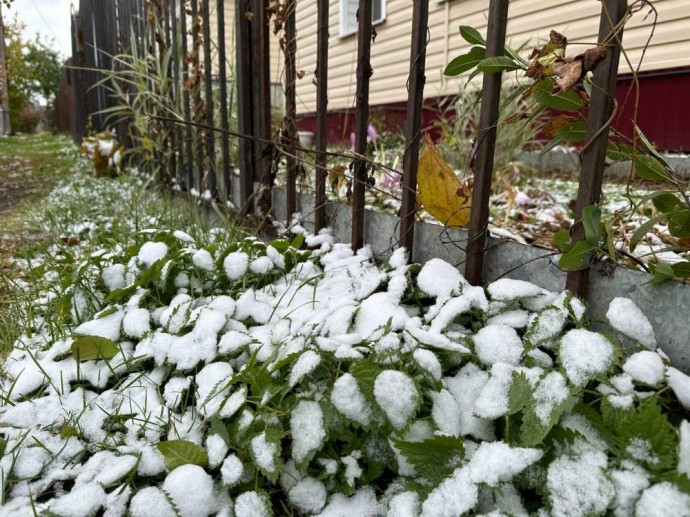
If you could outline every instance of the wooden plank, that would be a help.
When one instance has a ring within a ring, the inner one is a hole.
[[[251,14],[250,7],[251,0],[235,0],[235,29],[236,67],[238,126],[238,130],[241,136],[239,140],[240,194],[241,215],[251,214],[254,210],[253,191],[253,182],[255,176],[253,154],[253,144],[251,139],[253,122],[252,113],[251,41],[250,22],[246,17]]]
[[[222,191],[223,199],[228,199],[231,194],[231,173],[229,132],[228,97],[226,59],[225,19],[224,0],[217,0],[216,5],[218,60],[218,71],[220,87],[220,97],[219,101],[220,121],[222,132],[220,139],[221,143],[222,167]]]
[[[204,97],[206,121],[207,128],[203,131],[206,148],[206,166],[202,183],[202,188],[210,191],[212,199],[216,199],[218,196],[217,188],[215,144],[216,132],[211,128],[215,128],[214,115],[213,76],[211,49],[210,10],[210,0],[205,0],[201,2],[202,8],[202,33],[204,57],[204,79],[205,93]]]
[[[180,0],[181,47],[182,59],[182,82],[181,86],[183,93],[183,107],[185,135],[185,161],[183,167],[186,167],[186,191],[189,192],[195,185],[194,181],[195,177],[194,172],[193,136],[191,110],[191,93],[188,87],[189,77],[189,64],[187,59],[188,53],[188,34],[186,4],[185,0]]]

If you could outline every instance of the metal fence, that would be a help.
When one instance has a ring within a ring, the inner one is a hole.
[[[170,47],[172,95],[180,109],[179,118],[160,116],[161,125],[171,135],[167,143],[172,155],[172,175],[183,190],[208,191],[212,197],[229,196],[231,168],[239,167],[239,198],[245,214],[270,214],[274,173],[272,165],[276,155],[285,155],[287,172],[286,201],[288,216],[297,209],[298,140],[296,127],[295,58],[298,42],[295,32],[297,1],[236,0],[234,6],[235,61],[234,75],[237,97],[237,131],[232,131],[229,124],[225,37],[225,1],[219,0],[121,0],[117,1],[81,0],[78,13],[73,16],[74,63],[84,69],[76,74],[78,131],[83,135],[88,127],[101,131],[108,123],[100,113],[113,102],[97,85],[99,78],[96,68],[110,68],[113,54],[128,51],[128,42],[135,41],[140,56],[146,53],[160,57]],[[396,244],[412,250],[415,244],[417,173],[425,78],[425,60],[427,40],[428,0],[414,0],[410,31],[410,52],[402,202]],[[474,181],[465,275],[472,284],[482,284],[489,215],[489,207],[502,73],[484,73]],[[595,69],[587,129],[588,144],[582,153],[582,168],[573,231],[573,242],[585,239],[580,218],[584,207],[599,202],[620,51],[619,45],[610,45],[605,60]],[[369,87],[372,28],[371,16],[358,16],[356,84],[351,243],[356,250],[364,245],[365,194],[367,186],[367,126],[370,116]],[[315,230],[326,226],[326,182],[329,154],[326,148],[326,118],[328,106],[328,40],[329,0],[317,0],[316,139],[314,153]],[[269,11],[280,7],[284,24],[284,69],[285,115],[279,128],[272,127],[269,58]],[[504,55],[509,0],[489,0],[486,57]],[[627,0],[603,0],[598,41],[620,41]],[[586,296],[589,270],[568,273],[567,288],[581,296]],[[213,91],[212,52],[217,52],[219,93]],[[359,13],[371,12],[371,0],[359,0]],[[238,149],[238,164],[230,163],[231,140]],[[117,129],[125,140],[129,133],[124,120]],[[215,14],[216,30],[212,35],[212,7]],[[153,28],[151,19],[161,20],[158,29]],[[197,79],[204,87],[192,87]],[[214,122],[218,109],[220,124]]]

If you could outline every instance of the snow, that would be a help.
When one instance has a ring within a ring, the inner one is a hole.
[[[493,425],[491,421],[479,418],[474,413],[474,406],[476,400],[489,380],[489,375],[473,363],[469,363],[460,369],[454,377],[444,377],[443,383],[455,399],[460,410],[460,432],[462,436],[471,435],[478,439],[493,440],[494,436]]]
[[[223,262],[223,268],[227,276],[231,280],[237,280],[243,277],[247,270],[249,262],[249,257],[247,253],[240,251],[230,253],[226,256]]]
[[[432,393],[433,406],[432,407],[432,417],[439,431],[445,435],[456,436],[460,436],[461,430],[460,426],[461,418],[461,414],[460,409],[453,395],[447,389],[443,389],[437,393]]]
[[[562,338],[559,352],[561,362],[570,381],[577,386],[582,385],[591,378],[607,371],[614,359],[614,347],[603,335],[583,329],[574,329],[567,332]]]
[[[168,252],[168,246],[162,242],[155,242],[149,241],[142,245],[137,255],[139,260],[146,266],[150,266],[159,260],[167,256]]]
[[[653,351],[657,345],[653,329],[651,324],[645,315],[633,301],[627,298],[622,298],[618,297],[611,300],[606,316],[611,326],[623,334],[639,343],[646,348]]]
[[[106,495],[104,490],[100,483],[91,482],[75,488],[68,493],[56,499],[50,506],[50,511],[62,517],[81,517],[95,514],[102,505]]]
[[[262,469],[269,473],[275,472],[276,468],[275,457],[277,453],[277,446],[267,440],[266,432],[265,431],[251,439],[251,450],[258,466]]]
[[[426,262],[423,266],[418,275],[417,284],[420,290],[429,296],[441,298],[448,298],[454,294],[458,294],[461,287],[467,283],[458,270],[450,264],[440,259],[435,258]]]
[[[680,435],[678,457],[678,464],[677,468],[678,472],[684,474],[690,478],[690,422],[683,420],[680,425]]]
[[[690,516],[690,495],[682,492],[673,484],[669,482],[662,482],[645,489],[635,507],[636,511],[636,515],[648,517],[685,517]]]
[[[338,492],[331,496],[326,507],[318,514],[318,517],[375,517],[377,514],[377,504],[375,492],[369,487],[359,488],[350,498]]]
[[[487,290],[490,296],[493,300],[510,300],[524,298],[534,297],[542,294],[545,290],[531,283],[521,280],[502,278],[491,283],[487,286]]]
[[[664,380],[664,373],[665,367],[662,359],[658,353],[650,351],[641,351],[634,354],[627,359],[623,365],[623,369],[634,381],[648,385],[655,386]]]
[[[195,244],[195,239],[192,237],[187,233],[180,230],[176,230],[173,232],[173,236],[177,239],[182,242],[191,244]]]
[[[488,382],[484,385],[474,403],[474,413],[481,418],[490,419],[496,419],[508,413],[509,409],[509,392],[514,369],[512,365],[505,363],[498,362],[493,364]]]
[[[373,417],[373,411],[371,407],[365,399],[359,387],[355,378],[349,373],[345,373],[335,381],[330,398],[333,405],[342,415],[362,425],[367,426]]]
[[[245,492],[238,496],[235,502],[235,517],[269,517],[271,514],[267,508],[266,502],[256,491],[251,491],[249,492]]]
[[[109,291],[112,291],[123,288],[127,285],[125,278],[125,266],[122,264],[114,264],[104,268],[101,275],[104,282]]]
[[[210,272],[215,272],[215,264],[212,256],[209,251],[203,249],[195,252],[192,256],[192,261],[195,266],[205,271]]]
[[[272,260],[267,256],[262,256],[255,259],[250,263],[249,267],[250,271],[256,274],[265,274],[269,272],[274,269],[274,264]]]
[[[122,330],[125,336],[132,338],[138,339],[142,338],[145,334],[151,330],[150,321],[150,313],[146,308],[128,308],[122,320]]]
[[[299,383],[319,365],[321,361],[321,356],[316,352],[312,350],[305,350],[295,362],[291,371],[289,379],[289,386],[293,387]]]
[[[163,484],[162,489],[171,497],[179,511],[181,517],[198,517],[207,516],[214,513],[219,509],[214,490],[213,480],[210,475],[206,473],[202,467],[195,465],[187,464],[176,468],[167,475]]]
[[[491,317],[487,321],[487,325],[506,325],[518,329],[526,327],[528,323],[529,313],[523,310],[513,310],[511,311],[507,311]]]
[[[606,454],[585,444],[579,454],[575,457],[566,454],[559,457],[548,466],[547,473],[547,486],[554,516],[584,517],[593,514],[599,514],[604,513],[615,494],[614,487],[605,472],[608,462]]]
[[[438,381],[441,379],[442,369],[440,362],[434,353],[426,349],[418,348],[413,353],[413,358],[422,369],[429,373],[433,379]]]
[[[644,469],[635,463],[630,461],[624,461],[620,469],[615,469],[611,471],[611,480],[613,481],[616,493],[615,498],[616,507],[613,514],[617,517],[627,517],[633,514],[634,506],[643,490],[650,486],[649,476]]]
[[[431,492],[422,505],[422,517],[456,517],[474,508],[478,501],[478,487],[471,481],[469,472],[467,468],[459,468],[454,471],[453,475],[445,480],[435,488]]]
[[[347,483],[350,487],[354,487],[356,480],[362,476],[363,471],[358,462],[358,460],[361,456],[358,451],[353,451],[353,453],[349,455],[341,457],[341,461],[345,467],[345,478]]]
[[[230,488],[240,481],[244,468],[243,464],[236,454],[230,454],[223,462],[221,469],[222,483]]]
[[[666,371],[666,375],[668,384],[680,402],[686,409],[690,409],[690,377],[677,369],[669,366]]]
[[[373,332],[382,327],[390,324],[392,330],[396,331],[402,329],[408,316],[405,310],[396,303],[388,293],[375,293],[362,301],[356,316],[354,324],[354,331],[365,339],[370,338]]]
[[[512,447],[501,441],[495,442],[483,442],[473,454],[467,467],[470,480],[476,484],[483,483],[489,486],[496,486],[501,482],[508,481],[541,458],[543,453],[537,449]]]
[[[419,514],[420,506],[419,495],[411,490],[394,495],[390,500],[386,517],[415,517]]]
[[[291,503],[299,510],[306,513],[311,514],[319,512],[325,505],[327,498],[327,490],[322,482],[311,477],[305,477],[289,490],[288,496]]]
[[[124,311],[120,310],[114,312],[83,323],[74,329],[74,333],[78,335],[89,336],[99,336],[114,341],[118,341],[121,336],[121,326],[124,315]]]
[[[565,401],[569,394],[566,380],[560,372],[556,371],[552,371],[543,378],[538,384],[536,389],[533,394],[533,398],[535,402],[535,413],[540,422],[545,426],[549,426],[552,414],[555,408]]]
[[[385,413],[391,423],[396,429],[400,429],[404,427],[415,410],[418,403],[419,394],[413,381],[406,375],[400,371],[392,370],[383,370],[376,378],[374,385],[374,395],[377,403]]]
[[[485,364],[490,366],[496,363],[501,362],[515,365],[519,364],[523,349],[522,341],[514,328],[504,325],[489,325],[480,329],[473,338],[475,350],[480,360]]]
[[[296,463],[302,463],[311,454],[320,448],[326,436],[326,432],[324,428],[324,421],[323,412],[318,402],[313,401],[301,400],[292,412],[290,423],[290,427],[292,439],[292,456]]]
[[[224,439],[219,434],[210,434],[206,440],[206,447],[208,455],[209,465],[213,468],[218,467],[224,460],[229,449]]]

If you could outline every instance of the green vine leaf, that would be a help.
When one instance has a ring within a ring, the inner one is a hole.
[[[119,345],[111,340],[100,336],[79,336],[74,338],[71,348],[72,356],[79,361],[83,361],[103,359],[110,359],[116,356],[120,351]]]
[[[208,458],[206,450],[192,442],[184,440],[171,440],[158,443],[156,447],[163,456],[166,468],[170,471],[182,465],[192,464],[204,467],[208,466]]]
[[[587,241],[585,240],[576,242],[572,249],[562,255],[559,260],[559,267],[564,270],[569,271],[575,271],[588,267],[593,259],[598,248]]]
[[[481,47],[472,47],[468,53],[459,56],[453,59],[446,67],[444,71],[444,75],[449,76],[456,76],[475,68],[481,61],[485,59],[485,49]]]

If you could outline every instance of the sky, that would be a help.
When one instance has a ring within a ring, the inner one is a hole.
[[[65,59],[71,55],[71,33],[70,8],[73,0],[14,0],[10,8],[3,6],[2,10],[4,19],[17,17],[26,25],[25,37],[33,39],[37,31],[51,47],[60,52]],[[78,5],[78,0],[75,3],[75,9]]]

